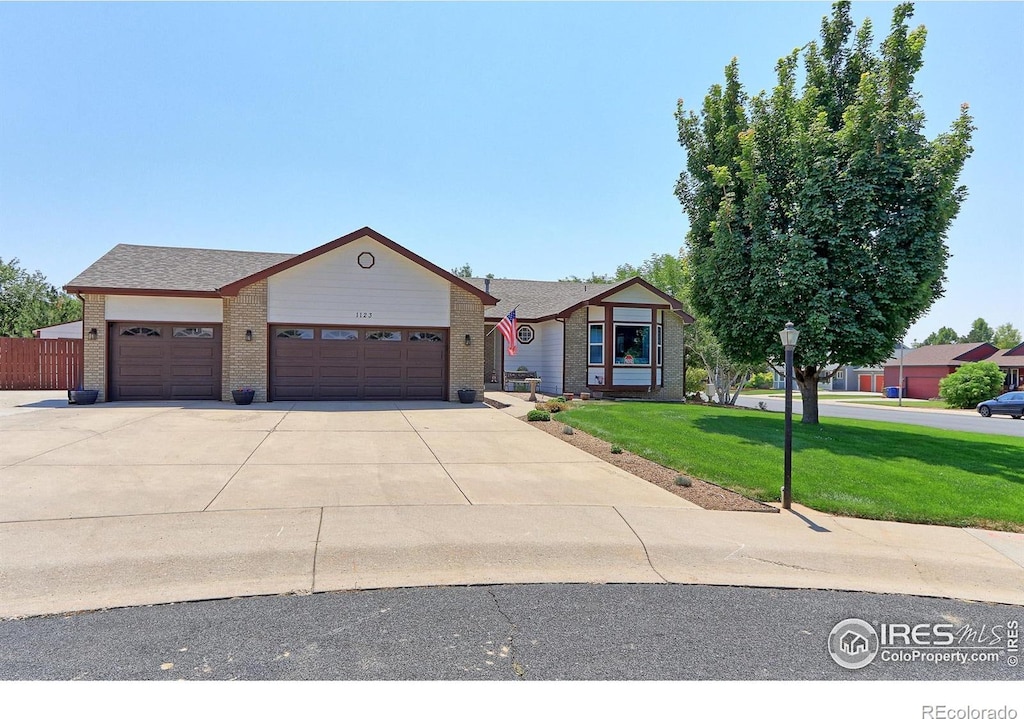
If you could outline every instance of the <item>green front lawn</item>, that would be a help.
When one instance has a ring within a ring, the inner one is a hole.
[[[1024,530],[1024,438],[958,432],[884,422],[824,418],[817,427],[794,421],[793,489],[795,501],[821,511],[858,517],[959,526],[977,526],[1018,531]],[[554,418],[659,463],[763,501],[778,501],[783,471],[784,416],[780,413],[694,405],[643,403],[582,404]]]

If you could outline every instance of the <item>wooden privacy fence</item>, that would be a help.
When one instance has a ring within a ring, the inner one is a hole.
[[[83,352],[83,339],[0,338],[0,390],[64,390],[77,388],[82,380]]]

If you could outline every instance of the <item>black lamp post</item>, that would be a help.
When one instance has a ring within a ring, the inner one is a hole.
[[[793,404],[793,363],[794,351],[799,335],[792,322],[787,322],[784,329],[779,333],[785,352],[786,377],[785,382],[785,438],[784,461],[784,484],[782,490],[782,507],[787,510],[791,508],[792,496],[792,426]]]

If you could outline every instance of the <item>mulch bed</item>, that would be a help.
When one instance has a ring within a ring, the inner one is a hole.
[[[727,511],[749,511],[778,513],[778,508],[753,500],[709,482],[691,477],[691,487],[677,486],[674,481],[681,473],[624,450],[616,455],[610,451],[612,444],[574,428],[572,435],[565,434],[562,429],[567,426],[557,421],[541,422],[529,423],[533,426],[605,461],[705,509]]]
[[[619,468],[706,509],[724,511],[747,511],[777,513],[777,508],[746,497],[712,483],[691,477],[691,487],[677,486],[674,481],[681,473],[625,450],[617,454],[610,453],[611,443],[574,428],[572,435],[564,434],[563,428],[568,426],[556,421],[543,422],[532,422],[531,425]],[[494,399],[486,398],[484,404],[500,409],[509,406]],[[517,398],[528,400],[529,393],[510,392]],[[538,393],[538,399],[548,399]]]

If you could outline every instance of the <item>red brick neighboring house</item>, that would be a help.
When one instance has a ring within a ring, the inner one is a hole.
[[[999,352],[998,348],[989,343],[967,343],[962,344],[928,345],[905,352],[903,360],[903,385],[905,397],[920,399],[931,399],[939,396],[939,380],[956,371],[959,366],[965,363],[992,359]],[[891,360],[885,364],[884,373],[885,386],[899,386],[900,360]]]

